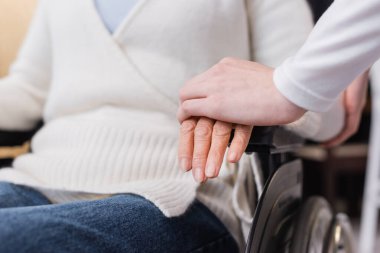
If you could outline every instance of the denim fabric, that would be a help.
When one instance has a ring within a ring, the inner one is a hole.
[[[48,200],[39,193],[31,188],[5,183],[0,183],[0,253],[6,253],[15,252],[19,253],[70,252],[92,253],[101,252],[126,252],[130,253],[139,252],[147,253],[152,252],[166,253],[175,252],[208,252],[229,253],[238,252],[236,243],[223,225],[209,209],[199,202],[195,202],[184,215],[173,218],[166,218],[157,207],[142,197],[130,194],[118,195],[97,201],[80,201],[67,204],[49,204]]]
[[[5,208],[12,208],[19,207],[32,206],[47,205],[51,203],[45,196],[29,187],[17,185],[9,183],[4,183],[0,182],[0,209]]]

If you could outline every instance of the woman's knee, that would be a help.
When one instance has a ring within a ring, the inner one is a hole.
[[[0,210],[0,228],[1,226],[0,235],[0,253],[11,252],[38,252],[38,248],[36,247],[36,243],[41,240],[41,233],[43,233],[43,229],[40,224],[37,220],[27,216],[20,216],[18,208],[8,208]]]

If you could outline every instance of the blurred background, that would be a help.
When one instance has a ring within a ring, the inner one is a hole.
[[[14,59],[17,53],[19,47],[26,32],[28,28],[29,22],[33,14],[34,10],[37,0],[0,0],[0,68],[0,76],[4,76],[7,72],[10,64]]]

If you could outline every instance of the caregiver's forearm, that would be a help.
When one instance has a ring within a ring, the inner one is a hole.
[[[380,57],[380,12],[380,0],[368,0],[364,1],[356,0],[336,0],[330,8],[323,16],[317,24],[307,41],[297,54],[283,63],[274,73],[274,81],[277,87],[283,95],[295,104],[306,109],[314,111],[326,111],[334,102],[338,96],[353,80],[367,69]]]

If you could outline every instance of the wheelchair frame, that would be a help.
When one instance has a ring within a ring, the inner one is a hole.
[[[336,253],[341,252],[352,253],[356,252],[356,245],[348,217],[343,214],[334,214],[331,207],[324,198],[315,196],[305,200],[302,195],[302,164],[296,153],[297,149],[303,146],[303,140],[293,133],[279,127],[256,127],[247,149],[247,153],[255,152],[260,156],[266,182],[264,190],[258,201],[246,247],[246,253]]]

